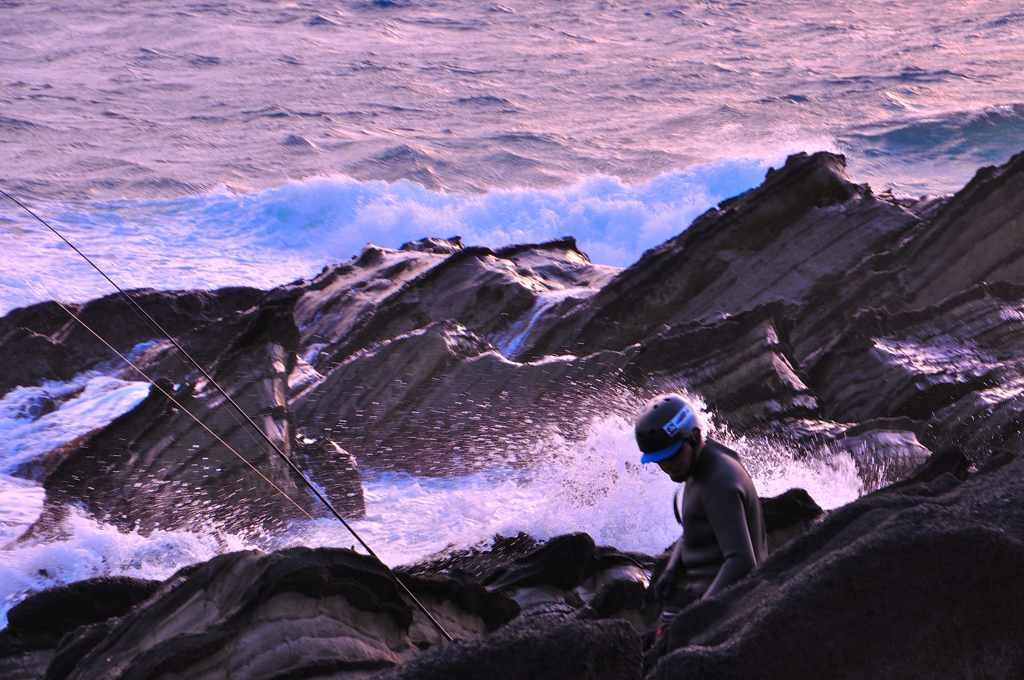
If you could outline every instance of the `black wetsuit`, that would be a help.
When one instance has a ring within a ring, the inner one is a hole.
[[[755,487],[735,452],[712,440],[707,440],[693,465],[683,493],[682,514],[683,536],[676,552],[682,563],[678,568],[679,584],[697,598],[709,597],[740,579],[765,560],[767,553],[767,542],[762,511]]]

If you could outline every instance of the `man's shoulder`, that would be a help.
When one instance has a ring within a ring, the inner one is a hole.
[[[738,453],[718,442],[708,439],[701,454],[706,451],[710,454],[704,462],[704,474],[709,483],[716,485],[723,485],[740,488],[745,488],[750,482],[749,474],[741,463]]]
[[[709,438],[707,439],[703,448],[713,454],[713,457],[719,458],[724,457],[740,464],[740,458],[737,452],[722,444],[721,443]]]

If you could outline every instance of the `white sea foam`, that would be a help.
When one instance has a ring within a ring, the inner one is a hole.
[[[410,182],[363,182],[343,177],[310,178],[263,191],[238,195],[223,191],[167,200],[91,202],[42,201],[34,207],[124,288],[151,287],[166,289],[209,288],[230,285],[274,286],[317,273],[325,265],[342,262],[361,251],[369,240],[388,248],[428,236],[462,236],[465,244],[498,247],[514,243],[535,243],[571,235],[578,236],[580,246],[597,264],[630,265],[646,250],[683,231],[704,210],[759,183],[769,165],[783,157],[764,160],[726,160],[660,176],[642,184],[629,185],[616,178],[593,176],[567,188],[494,190],[484,193],[439,193]],[[50,232],[10,205],[0,202],[0,217],[19,227],[0,229],[0,252],[18,255],[4,258],[5,267],[0,270],[0,314],[29,303],[49,299],[80,301],[114,292],[102,278]]]
[[[13,540],[19,536],[39,517],[43,504],[45,494],[42,488],[32,481],[0,474],[0,523],[0,548],[6,546]]]
[[[52,587],[103,575],[123,575],[146,579],[165,579],[181,567],[210,559],[218,554],[249,548],[240,538],[213,531],[202,533],[156,531],[145,537],[136,532],[122,534],[114,526],[101,524],[74,509],[64,526],[69,535],[61,540],[50,542],[36,541],[8,544],[0,550],[0,628],[6,626],[6,612],[29,594]],[[0,512],[0,519],[9,516],[10,510],[6,497]],[[6,494],[9,482],[0,477],[0,489]]]
[[[138,405],[149,393],[149,383],[125,381],[102,375],[85,374],[67,382],[48,382],[36,387],[16,387],[0,399],[0,472],[10,473],[20,465],[39,458],[52,450],[108,423]],[[39,416],[43,404],[56,409]]]
[[[599,543],[647,553],[660,553],[680,535],[670,504],[677,486],[654,465],[639,465],[632,424],[620,416],[602,416],[594,419],[583,442],[568,443],[557,437],[544,443],[544,451],[557,452],[548,463],[528,470],[503,470],[458,478],[426,479],[395,473],[371,475],[364,482],[367,517],[352,524],[385,560],[393,564],[409,563],[448,549],[487,544],[496,535],[514,535],[521,531],[543,540],[567,532],[586,531]],[[804,488],[826,510],[857,499],[863,486],[848,455],[802,456],[764,440],[727,440],[740,454],[751,473],[760,496],[772,496],[794,487]],[[302,524],[279,544],[352,545],[355,541],[337,524],[323,520],[319,525]]]

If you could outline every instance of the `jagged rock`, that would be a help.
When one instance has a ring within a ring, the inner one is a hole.
[[[202,382],[200,390],[189,384],[175,388],[164,379],[141,404],[100,431],[61,452],[62,458],[43,482],[47,495],[44,525],[66,505],[80,502],[96,515],[124,528],[185,527],[200,528],[211,522],[236,531],[324,513],[321,507],[265,441],[258,441],[218,391]],[[288,299],[267,303],[247,314],[247,323],[209,370],[233,399],[288,456],[294,439],[286,403],[286,384],[300,336],[292,321]],[[351,516],[364,511],[359,473],[349,457],[333,451],[330,458],[318,457],[314,467],[319,471],[330,470],[335,507]],[[339,457],[344,460],[340,468],[331,462]]]
[[[920,308],[935,304],[977,283],[1003,281],[1024,285],[1024,153],[1019,153],[1001,167],[985,167],[931,219],[921,225],[914,235],[898,253],[901,270],[890,304],[899,309]]]
[[[425,252],[435,254],[450,255],[464,248],[460,237],[456,236],[448,239],[434,238],[430,237],[406,243],[401,246],[400,250],[405,251]]]
[[[648,573],[656,561],[645,555],[622,553],[609,546],[597,546],[589,535],[580,533],[555,537],[541,545],[525,534],[514,537],[496,537],[488,550],[470,549],[449,555],[442,559],[418,564],[409,570],[416,574],[446,573],[451,575],[468,574],[495,589],[507,593],[519,603],[524,614],[534,616],[552,612],[571,613],[582,619],[620,618],[631,622],[637,630],[645,629],[657,614],[647,597]]]
[[[704,397],[710,407],[735,427],[749,426],[781,419],[813,416],[817,411],[817,400],[789,360],[789,350],[786,337],[788,323],[781,303],[759,307],[736,315],[721,315],[717,318],[685,324],[661,332],[647,339],[636,351],[628,377],[631,383],[642,388],[648,384],[685,384]]]
[[[680,235],[647,252],[637,263],[622,272],[576,313],[571,323],[563,324],[538,343],[533,352],[540,354],[566,350],[582,354],[602,349],[619,349],[643,339],[663,324],[672,326],[718,313],[736,313],[778,300],[799,305],[817,282],[831,275],[841,275],[866,252],[889,241],[920,220],[898,203],[873,197],[868,188],[853,184],[845,173],[845,158],[822,152],[809,156],[801,154],[788,158],[785,167],[768,174],[763,184],[708,211]]]
[[[850,317],[859,310],[884,308],[892,312],[929,308],[980,283],[998,286],[1003,282],[1022,284],[1023,253],[1014,244],[1020,243],[1019,232],[1024,211],[1019,192],[1014,189],[1024,183],[1024,154],[1019,154],[998,169],[983,168],[966,187],[935,210],[927,211],[922,221],[912,225],[894,241],[864,252],[859,260],[846,271],[822,279],[810,290],[795,322],[793,337],[795,355],[801,363],[813,363],[815,354],[841,334]]]
[[[13,607],[7,614],[8,626],[0,632],[0,677],[13,680],[19,678],[41,678],[54,657],[54,652],[63,636],[79,627],[103,622],[112,617],[122,616],[134,606],[151,596],[160,587],[160,582],[123,577],[100,577],[53,588],[33,595]]]
[[[783,545],[808,529],[814,521],[821,517],[823,511],[804,489],[793,488],[775,497],[760,499],[768,542],[769,555],[774,552]]]
[[[1024,459],[1005,452],[962,482],[951,473],[871,495],[836,510],[809,531],[773,554],[755,573],[717,596],[690,606],[675,620],[662,645],[647,658],[654,667],[649,678],[744,678],[757,677],[890,678],[960,676],[1010,677],[1024,671],[1024,655],[1019,644],[1024,625],[1017,614],[1024,601]]]
[[[511,680],[628,680],[641,677],[641,656],[640,635],[625,621],[565,621],[556,616],[540,616],[527,619],[508,626],[485,640],[464,642],[460,641],[434,649],[408,663],[376,676],[380,680],[421,680],[458,678],[468,680],[489,680],[496,677]]]
[[[137,678],[263,678],[267,680],[301,677],[357,678],[411,659],[420,653],[420,648],[440,641],[440,634],[406,601],[386,568],[374,559],[345,550],[296,548],[267,555],[254,551],[222,555],[196,567],[186,569],[165,582],[149,600],[104,625],[80,628],[63,640],[46,676],[48,680],[82,680],[103,677]],[[427,579],[409,575],[402,578],[453,636],[473,639],[507,622],[519,612],[514,603],[473,583],[468,584],[440,576]]]
[[[564,298],[592,296],[618,269],[613,267],[593,265],[570,238],[532,246],[515,246],[495,251],[487,248],[452,248],[453,252],[439,255],[435,246],[397,251],[370,246],[348,264],[320,274],[296,305],[296,320],[303,333],[304,342],[322,345],[313,366],[323,372],[359,351],[438,322],[455,321],[485,338],[510,331],[514,320],[532,309],[540,297],[553,294]]]
[[[0,321],[0,354],[9,360],[0,375],[0,396],[18,385],[29,386],[48,380],[65,381],[104,362],[119,361],[107,347],[54,302],[47,302],[12,311]],[[234,287],[211,292],[199,291],[170,292],[146,290],[128,291],[133,299],[199,360],[209,364],[237,332],[231,320],[266,296],[267,292],[249,288]],[[142,343],[163,339],[159,332],[138,315],[118,293],[80,305],[65,305],[122,354],[126,354]],[[168,360],[155,370],[163,377],[179,379],[192,371],[177,357],[162,357]],[[128,379],[139,379],[135,374]]]
[[[649,582],[644,567],[637,559],[608,546],[597,547],[590,535],[578,533],[555,537],[541,546],[493,571],[483,581],[489,588],[509,594],[520,606],[525,614],[569,613],[579,609],[581,618],[600,618],[617,617],[632,621],[639,630],[645,628],[650,622],[652,612],[644,612],[647,604],[644,595]]]

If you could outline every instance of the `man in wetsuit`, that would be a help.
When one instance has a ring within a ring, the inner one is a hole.
[[[635,432],[643,463],[657,463],[674,482],[685,483],[681,516],[683,535],[676,543],[667,566],[654,586],[656,598],[663,603],[662,626],[670,622],[680,610],[696,599],[708,598],[739,580],[764,561],[767,555],[767,542],[762,511],[755,487],[735,452],[717,442],[703,437],[701,423],[692,404],[678,394],[663,394],[650,401],[638,419]]]

